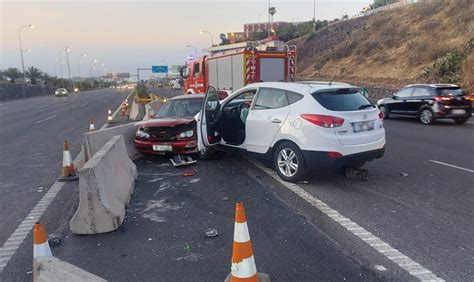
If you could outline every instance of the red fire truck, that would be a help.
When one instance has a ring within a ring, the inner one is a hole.
[[[190,58],[181,69],[180,72],[183,79],[183,92],[186,94],[205,93],[209,85],[219,90],[223,90],[231,92],[235,91],[248,84],[261,81],[295,81],[296,77],[296,46],[289,46],[273,37],[256,42],[245,42],[220,46],[212,47],[207,50],[210,54],[197,58]]]

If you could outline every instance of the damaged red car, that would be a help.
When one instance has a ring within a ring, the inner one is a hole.
[[[194,116],[201,110],[204,97],[202,94],[194,94],[192,95],[182,95],[170,99],[159,110],[154,119],[141,123],[135,135],[134,143],[137,150],[142,153],[149,154],[177,154],[181,155],[197,153],[196,123]]]

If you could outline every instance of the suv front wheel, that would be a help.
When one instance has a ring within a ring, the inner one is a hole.
[[[277,147],[274,154],[273,163],[275,169],[280,177],[284,180],[290,182],[296,182],[302,179],[306,174],[307,168],[301,150],[294,144],[290,142],[284,142]]]

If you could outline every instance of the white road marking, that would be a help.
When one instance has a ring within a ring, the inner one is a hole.
[[[341,225],[354,235],[358,237],[380,253],[382,255],[421,281],[446,281],[432,273],[432,272],[391,246],[360,226],[356,223],[340,214],[339,212],[331,208],[325,203],[304,190],[296,184],[283,181],[273,170],[269,169],[254,161],[250,161],[255,165],[285,187],[316,208]],[[397,254],[396,257],[392,254]]]
[[[446,166],[453,168],[459,169],[465,171],[469,172],[474,173],[474,170],[465,168],[463,167],[458,166],[442,162],[434,160],[428,160],[431,162]]]
[[[48,117],[44,119],[34,122],[34,124],[39,124],[43,122],[51,119],[56,117],[56,115],[55,115]]]
[[[0,276],[5,267],[21,245],[28,235],[36,222],[39,220],[53,200],[64,185],[64,182],[55,182],[53,185],[38,203],[30,212],[26,218],[21,222],[14,232],[10,236],[0,249]]]
[[[46,105],[42,106],[37,108],[38,109],[42,109],[47,107],[50,105]]]
[[[80,105],[80,107],[84,107],[84,106],[88,105],[88,103],[84,103]]]

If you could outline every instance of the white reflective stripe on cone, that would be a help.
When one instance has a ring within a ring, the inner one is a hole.
[[[250,238],[247,223],[239,223],[235,222],[234,233],[234,241],[240,243],[242,243],[250,241]]]
[[[45,243],[39,244],[35,244],[34,247],[34,258],[41,256],[52,256],[52,254],[47,240]]]
[[[68,166],[70,166],[72,163],[72,159],[71,155],[69,151],[64,151],[63,154],[63,167]]]
[[[231,270],[232,277],[233,276],[239,278],[249,278],[254,276],[257,272],[256,265],[255,266],[254,256],[252,255],[251,257],[243,259],[240,263],[232,263]]]

